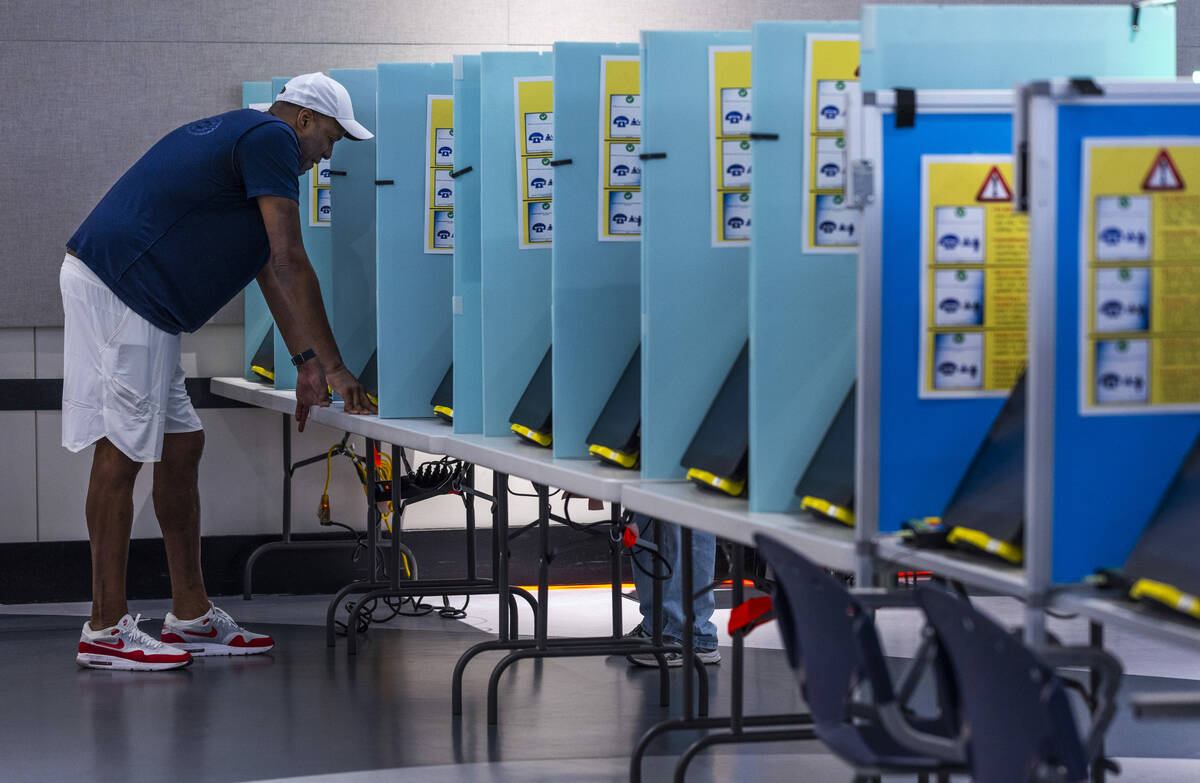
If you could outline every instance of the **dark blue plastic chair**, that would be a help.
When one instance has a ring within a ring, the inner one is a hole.
[[[1028,781],[1076,782],[1088,780],[1089,763],[1102,763],[1102,738],[1115,712],[1115,695],[1121,675],[1121,664],[1105,651],[1088,647],[1050,647],[1035,654],[1013,635],[963,599],[935,585],[919,585],[915,596],[949,661],[957,683],[963,725],[967,742],[967,761],[975,783],[1022,783]],[[1081,741],[1064,686],[1052,666],[1085,665],[1101,675],[1092,728],[1086,741]]]
[[[938,719],[910,719],[898,702],[870,612],[865,605],[838,580],[786,546],[768,537],[758,535],[754,544],[778,580],[774,596],[776,614],[790,665],[798,670],[802,691],[818,737],[840,758],[855,768],[856,782],[888,774],[915,774],[922,780],[962,770],[963,751],[954,717],[946,711]],[[870,685],[870,701],[856,701],[855,695],[861,685]]]

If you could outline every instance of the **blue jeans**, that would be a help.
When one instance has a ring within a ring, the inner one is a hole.
[[[658,521],[664,527],[660,553],[669,565],[670,577],[663,580],[663,634],[680,640],[683,636],[684,620],[682,597],[681,531],[678,525]],[[652,633],[654,619],[652,599],[654,586],[654,558],[652,553],[645,551],[635,551],[633,555],[636,561],[633,573],[642,619],[642,628]],[[692,531],[693,594],[709,586],[715,577],[716,536],[710,533]],[[708,590],[694,601],[694,642],[697,649],[715,649],[717,645],[716,627],[711,618],[715,608],[715,597],[712,590]],[[649,542],[654,542],[654,530],[649,517],[635,514],[633,520],[639,531],[639,537]],[[662,570],[664,574],[669,570],[664,563]]]

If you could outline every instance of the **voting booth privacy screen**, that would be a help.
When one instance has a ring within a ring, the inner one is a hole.
[[[1098,568],[1121,566],[1154,514],[1200,431],[1200,393],[1190,347],[1197,342],[1190,281],[1200,230],[1200,100],[1193,85],[1126,86],[1101,82],[1103,95],[1084,97],[1050,83],[1032,101],[1029,130],[1030,149],[1043,154],[1053,178],[1031,177],[1031,188],[1046,180],[1055,183],[1053,198],[1030,206],[1035,233],[1035,262],[1056,278],[1056,287],[1043,293],[1032,287],[1040,350],[1033,365],[1034,394],[1042,393],[1034,434],[1038,467],[1054,476],[1051,494],[1037,496],[1037,512],[1052,525],[1053,578],[1057,582],[1073,582]]]
[[[1017,426],[1010,391],[1030,361],[1032,269],[1031,219],[1015,209],[1019,174],[1012,128],[1023,119],[1011,86],[1045,68],[1092,75],[1171,76],[1174,12],[1161,10],[1132,33],[1128,8],[1038,7],[1002,8],[873,6],[863,10],[862,47],[863,120],[850,144],[869,164],[863,172],[864,188],[852,195],[864,209],[864,244],[860,266],[859,419],[859,534],[865,539],[932,516],[951,529],[959,516],[965,529],[981,534],[957,542],[989,564],[1007,560],[1023,590],[1040,591],[1051,579],[1049,528],[1029,511],[1039,481],[1061,483],[1059,473],[1029,464],[1014,469],[1022,428]],[[977,28],[985,40],[1006,40],[1003,57],[995,57],[995,48],[965,47],[960,30]],[[1027,410],[1035,410],[1040,379],[1034,366],[1026,377]],[[1048,46],[1039,38],[1053,29],[1055,38],[1079,36],[1061,46]],[[1008,509],[997,517],[982,518],[971,509]],[[1057,531],[1053,547],[1057,579],[1060,550]],[[945,52],[938,59],[915,55],[920,50]]]
[[[435,415],[430,401],[453,360],[451,300],[456,216],[453,172],[455,147],[452,68],[450,64],[387,63],[378,65],[376,170],[373,185],[376,195],[376,325],[378,344],[379,413],[382,418],[415,418]]]
[[[482,434],[637,480],[686,480],[737,499],[693,490],[702,501],[818,526],[816,536],[859,547],[860,578],[871,579],[871,545],[915,519],[937,518],[958,536],[959,554],[1001,569],[1031,594],[1107,568],[1160,576],[1192,586],[1191,572],[1166,556],[1190,491],[1200,419],[1193,257],[1200,240],[1200,109],[1184,85],[1122,87],[1108,77],[1169,78],[1175,70],[1174,9],[1146,8],[1132,31],[1128,6],[865,6],[861,20],[760,22],[749,31],[643,32],[638,43],[556,42],[552,52],[486,52],[439,64],[395,63],[329,72],[349,89],[360,121],[378,133],[370,142],[345,142],[301,180],[302,231],[346,365],[377,391],[382,418],[445,418],[455,434]],[[244,377],[293,389],[295,370],[261,293],[252,285],[246,296]],[[286,79],[243,84],[243,106],[266,108]]]

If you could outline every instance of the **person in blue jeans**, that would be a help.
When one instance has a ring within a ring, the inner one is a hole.
[[[692,531],[693,594],[705,591],[694,600],[694,643],[696,655],[706,664],[717,664],[721,659],[717,646],[716,627],[711,618],[715,609],[715,597],[712,590],[705,590],[715,578],[716,536],[710,533]],[[681,528],[675,524],[652,520],[644,515],[634,515],[633,522],[639,532],[639,537],[648,542],[654,541],[654,524],[662,524],[662,540],[660,552],[664,562],[661,569],[667,576],[663,581],[663,633],[665,641],[676,642],[683,637],[684,623],[681,553]],[[634,638],[651,638],[654,620],[652,599],[654,587],[654,553],[639,548],[632,553],[635,560],[633,574],[642,620],[627,636]],[[626,657],[632,664],[657,668],[657,659],[652,654],[633,654]],[[666,655],[669,666],[680,666],[683,660],[677,652]]]

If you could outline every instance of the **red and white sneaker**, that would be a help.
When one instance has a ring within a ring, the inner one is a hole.
[[[126,614],[117,625],[107,629],[93,631],[89,621],[84,624],[78,646],[77,663],[82,667],[125,670],[164,670],[180,668],[188,665],[191,661],[191,656],[188,652],[155,639],[137,627],[143,617],[139,614],[136,619]]]
[[[165,643],[177,646],[196,657],[215,656],[246,655],[265,653],[273,648],[274,640],[269,636],[253,633],[241,627],[224,611],[210,603],[210,609],[206,614],[193,620],[181,621],[172,613],[166,614],[160,639]]]

